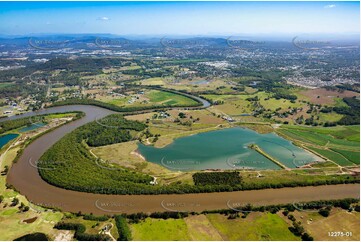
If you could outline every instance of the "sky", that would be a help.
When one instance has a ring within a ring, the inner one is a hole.
[[[106,33],[122,35],[213,35],[246,34],[284,34],[307,33],[359,33],[360,6],[358,2],[326,2],[321,2],[0,2],[0,35],[21,35],[47,33]]]

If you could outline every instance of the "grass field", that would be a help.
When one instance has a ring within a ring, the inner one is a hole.
[[[8,83],[4,82],[6,83],[0,83],[0,88],[3,88],[8,87],[14,85],[14,83]]]
[[[143,81],[142,82],[143,85],[164,85],[165,83],[163,79],[164,78],[159,77],[155,77],[153,78],[149,78]]]
[[[214,240],[217,241],[221,241],[222,237],[219,233],[213,226],[205,215],[198,215],[196,216],[191,216],[184,219],[185,223],[186,222],[190,239],[196,241],[210,241]]]
[[[325,218],[318,214],[317,210],[314,212],[296,211],[292,213],[298,221],[302,221],[302,225],[305,229],[314,239],[319,241],[342,240],[349,240],[360,241],[360,212],[350,212],[337,208],[333,208],[329,216]],[[352,236],[348,236],[330,237],[328,232],[339,232],[352,232]],[[288,220],[287,217],[283,219]]]
[[[214,106],[214,108],[219,110],[224,113],[230,115],[237,115],[245,113],[250,113],[252,112],[252,108],[250,102],[246,100],[249,96],[250,97],[254,95],[203,95],[204,97],[213,101],[213,102],[218,101],[222,101],[225,103],[218,105]]]
[[[276,214],[266,213],[257,213],[255,212],[248,215],[245,219],[241,218],[230,220],[226,216],[218,214],[208,214],[207,217],[211,223],[219,232],[224,240],[268,240],[300,240],[300,238],[292,234],[288,229],[288,224]]]
[[[162,91],[156,90],[150,90],[146,95],[147,99],[148,97],[151,103],[157,103],[169,106],[176,105],[193,105],[197,103],[197,102],[187,97],[177,94],[169,92]]]
[[[318,114],[319,118],[318,122],[320,122],[324,123],[328,121],[329,122],[336,122],[340,120],[343,116],[342,114],[338,114],[334,112],[328,113],[321,113],[321,112]]]
[[[132,224],[131,226],[133,240],[141,240],[139,241],[148,240],[158,240],[162,241],[166,240],[170,241],[179,240],[191,240],[188,234],[187,225],[183,219],[169,219],[165,220],[161,219],[154,219],[148,218],[143,221],[136,224]]]
[[[25,212],[19,212],[18,205],[14,207],[9,206],[11,202],[15,197],[19,199],[19,205],[21,201],[26,205],[29,205],[25,197],[10,189],[6,189],[5,185],[6,181],[6,176],[0,176],[0,193],[5,199],[0,205],[0,232],[1,240],[13,240],[26,234],[36,232],[42,232],[49,235],[53,240],[59,231],[53,229],[54,224],[59,221],[60,221],[62,217],[62,213],[58,212],[45,211],[41,213],[37,213],[36,211],[30,209],[29,211]],[[11,161],[15,158],[18,148],[11,148],[5,155],[1,157],[0,170],[2,171],[5,165],[11,166]],[[38,218],[34,222],[28,224],[21,221],[26,219],[33,218],[36,217]]]
[[[331,149],[334,151],[341,154],[341,155],[345,157],[350,161],[358,165],[360,164],[360,152],[356,152],[343,150],[337,149]]]
[[[338,168],[328,167],[326,173],[324,169],[309,169],[286,171],[288,170],[277,170],[255,171],[241,171],[241,175],[245,186],[253,187],[262,184],[287,184],[295,182],[302,182],[306,181],[310,182],[326,180],[335,180],[340,179],[347,180],[346,175],[342,176],[338,174],[334,174],[338,171]],[[261,177],[258,176],[261,175]]]
[[[355,139],[355,137],[360,135],[360,127],[359,125],[347,126],[324,127],[312,127],[304,126],[288,125],[284,125],[281,127],[291,131],[292,130],[308,132],[312,131],[313,132],[319,134],[323,134],[328,135],[337,139],[345,139],[351,141],[360,141],[360,139]],[[351,139],[349,138],[352,137]]]
[[[344,139],[337,139],[329,134],[318,133],[317,130],[310,130],[312,129],[307,130],[303,130],[287,129],[286,131],[293,134],[295,136],[293,137],[298,137],[306,142],[312,143],[317,145],[324,146],[327,144],[328,147],[337,147],[341,146],[354,147],[357,149],[359,144],[358,143],[358,142],[349,141]]]
[[[290,240],[300,240],[300,238],[293,235],[288,229],[288,224],[276,214],[253,212],[245,218],[228,219],[227,216],[219,214],[196,215],[181,219],[169,219],[165,220],[148,218],[138,223],[130,225],[132,232],[133,240],[203,240],[207,241],[214,240]]]
[[[130,142],[125,142],[117,144],[110,145],[98,147],[92,149],[92,153],[104,160],[108,161],[111,163],[115,163],[121,165],[119,166],[130,168],[135,170],[141,172],[153,175],[160,175],[165,174],[170,171],[165,168],[153,163],[144,161],[143,159],[131,152],[136,151],[137,147],[136,141],[128,141]]]
[[[158,106],[162,105],[163,106],[178,106],[176,105],[185,106],[192,106],[198,103],[194,100],[185,96],[169,92],[156,90],[145,90],[144,94],[136,94],[123,97],[112,97],[110,96],[102,97],[98,100],[118,106],[127,106],[131,107],[138,106]]]
[[[308,147],[310,146],[306,147],[325,157],[329,159],[342,166],[350,166],[355,164],[351,162],[347,159],[341,155],[328,149],[320,149],[313,147]]]
[[[256,94],[254,94],[260,98],[260,102],[262,106],[273,111],[274,111],[278,108],[281,108],[282,112],[283,110],[286,111],[289,107],[293,108],[300,107],[304,104],[297,103],[299,102],[293,103],[288,100],[284,99],[279,99],[271,98],[272,95],[268,94],[264,92],[259,92]],[[265,98],[270,98],[267,100],[265,100]]]
[[[46,212],[38,213],[34,211],[29,211],[25,213],[18,213],[18,208],[4,208],[0,207],[0,234],[1,240],[10,240],[10,241],[29,233],[42,232],[48,235],[53,239],[62,232],[52,228],[56,223],[61,220],[63,214],[59,212]],[[32,223],[27,224],[22,220],[37,217],[37,219]]]
[[[359,137],[360,133],[360,126],[347,126],[325,127],[308,127],[304,126],[282,125],[277,131],[279,134],[304,145],[309,149],[333,161],[342,166],[349,166],[360,163],[360,157],[359,159],[360,149]]]

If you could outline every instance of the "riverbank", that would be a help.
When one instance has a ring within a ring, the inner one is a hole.
[[[13,164],[8,177],[8,183],[12,184],[20,193],[25,195],[27,199],[40,204],[56,204],[65,211],[93,213],[101,214],[104,213],[115,213],[108,207],[100,211],[96,204],[105,204],[104,206],[111,204],[118,204],[117,208],[126,213],[154,211],[164,211],[160,204],[168,199],[174,202],[182,202],[183,201],[194,204],[198,199],[205,206],[201,208],[196,207],[190,210],[200,211],[210,209],[217,209],[226,207],[227,199],[237,199],[240,197],[248,197],[251,193],[253,197],[249,197],[249,202],[255,202],[269,199],[271,202],[280,203],[286,202],[285,198],[300,199],[327,199],[351,197],[359,197],[359,184],[329,186],[305,187],[259,190],[217,193],[158,195],[108,195],[80,192],[62,189],[47,183],[39,176],[38,170],[30,166],[28,159],[38,160],[45,151],[66,134],[87,123],[108,115],[114,112],[93,106],[75,105],[76,106],[57,107],[46,112],[82,111],[87,114],[85,117],[66,125],[64,125],[40,137],[30,144],[23,152],[17,163]],[[274,191],[287,191],[283,193],[284,199],[278,199],[277,195]],[[260,196],[268,190],[273,191],[268,194],[273,195],[267,198]],[[289,189],[296,189],[289,191],[294,191],[296,197],[288,197]],[[215,198],[219,202],[214,202]],[[103,210],[111,210],[107,212]],[[331,190],[324,189],[331,188]]]

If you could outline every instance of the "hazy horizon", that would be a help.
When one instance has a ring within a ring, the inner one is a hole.
[[[333,34],[340,35],[345,35],[359,34],[360,7],[359,2],[0,2],[0,36],[17,36],[49,34],[110,34],[122,36],[226,36],[238,34],[243,35],[291,36],[297,34],[305,33],[317,35]]]

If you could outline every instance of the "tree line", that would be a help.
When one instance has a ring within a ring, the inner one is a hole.
[[[192,175],[194,183],[197,186],[212,185],[230,185],[232,186],[237,184],[241,184],[242,179],[241,178],[240,173],[236,171],[232,172],[198,172]]]
[[[86,228],[83,224],[79,223],[74,223],[58,222],[54,227],[55,229],[62,230],[75,230],[74,238],[80,241],[110,241],[111,239],[108,235],[104,234],[91,234],[85,233],[86,229]]]

